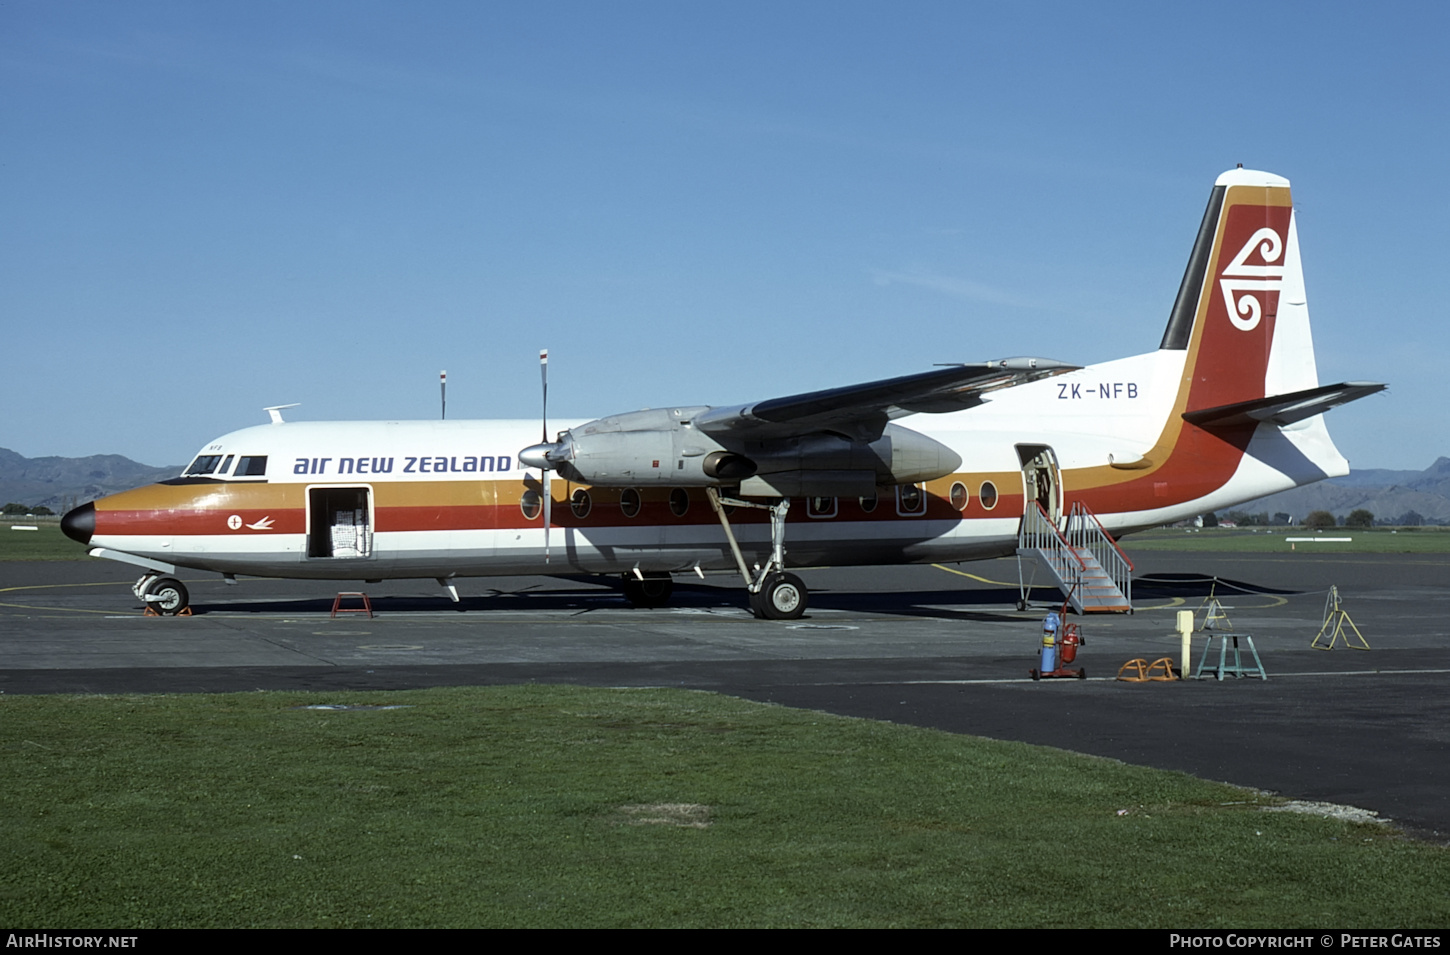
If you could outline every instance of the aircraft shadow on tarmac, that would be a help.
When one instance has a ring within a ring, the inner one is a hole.
[[[1133,593],[1135,600],[1145,598],[1190,597],[1207,597],[1212,595],[1253,594],[1284,596],[1302,593],[1301,590],[1278,588],[1209,575],[1189,573],[1159,573],[1139,576],[1133,578]]]
[[[489,589],[485,594],[461,594],[458,604],[441,594],[369,595],[374,615],[526,612],[531,611],[589,613],[595,611],[632,610],[622,592],[594,581],[581,583],[558,577],[551,582],[530,585],[511,590]],[[1015,587],[966,590],[947,589],[861,593],[812,590],[811,609],[850,613],[897,615],[979,621],[1018,622],[1024,619],[1015,612],[1018,591]],[[334,594],[278,599],[212,599],[200,593],[193,595],[192,612],[199,617],[211,613],[315,616],[332,613]],[[647,614],[668,614],[676,610],[749,612],[740,587],[677,582],[667,607],[632,611]],[[1033,602],[1043,607],[1061,603],[1061,595],[1055,588],[1033,588]],[[361,611],[362,603],[358,597],[343,597],[341,611]],[[355,612],[339,613],[338,618],[356,618]],[[964,609],[964,605],[983,609]]]
[[[463,595],[457,604],[440,594],[379,595],[370,597],[374,614],[404,613],[519,612],[532,611],[589,613],[598,610],[625,610],[631,607],[621,592],[592,579],[561,576],[511,590],[489,588],[483,595]],[[1017,587],[983,587],[964,589],[942,589],[875,592],[812,590],[811,608],[836,612],[892,615],[986,622],[1019,622],[1024,618],[1015,610],[1019,595]],[[1243,593],[1286,595],[1300,592],[1200,574],[1176,573],[1145,575],[1134,579],[1134,601]],[[333,594],[287,599],[209,601],[204,596],[192,606],[197,615],[214,612],[312,616],[332,612]],[[701,582],[677,582],[669,606],[649,613],[668,613],[673,609],[745,611],[745,597],[738,586],[715,586]],[[1034,613],[1059,606],[1064,598],[1055,587],[1038,587],[1029,590]],[[356,596],[343,599],[342,610],[360,609],[361,602]]]

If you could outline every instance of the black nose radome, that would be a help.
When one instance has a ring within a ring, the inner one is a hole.
[[[93,503],[87,503],[71,510],[65,514],[61,521],[61,529],[70,538],[82,544],[89,544],[95,529],[95,508]]]

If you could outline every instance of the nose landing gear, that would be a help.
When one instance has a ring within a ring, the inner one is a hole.
[[[189,609],[189,591],[179,580],[154,573],[149,573],[141,577],[133,587],[133,593],[151,609],[159,614],[178,615]]]

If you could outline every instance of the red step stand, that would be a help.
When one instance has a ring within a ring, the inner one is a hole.
[[[370,620],[374,617],[369,598],[365,592],[339,592],[334,599],[330,619],[335,619],[339,613],[366,613]],[[363,603],[363,607],[342,608],[341,603],[344,597],[360,597]]]

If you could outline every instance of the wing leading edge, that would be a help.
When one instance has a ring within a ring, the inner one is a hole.
[[[1076,370],[1081,367],[1044,358],[1018,357],[983,363],[953,365],[927,372],[733,406],[714,407],[695,416],[693,426],[710,435],[769,439],[818,432],[831,432],[868,440],[877,439],[888,421],[914,413],[939,413],[966,409],[981,403],[989,392]]]

